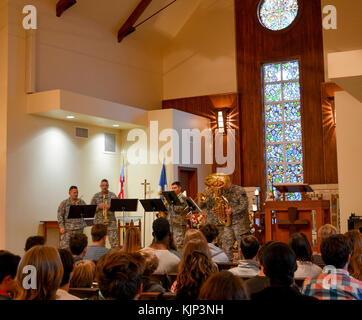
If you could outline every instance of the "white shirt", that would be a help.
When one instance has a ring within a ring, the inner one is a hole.
[[[156,269],[154,273],[157,274],[162,274],[177,273],[178,271],[178,267],[180,260],[180,258],[173,253],[168,250],[157,250],[153,248],[148,247],[147,249],[151,249],[155,253],[159,260],[159,264],[157,269]]]
[[[318,266],[309,261],[297,261],[297,269],[294,275],[294,278],[297,279],[304,279],[310,277],[314,278],[318,276],[322,271],[322,269]]]

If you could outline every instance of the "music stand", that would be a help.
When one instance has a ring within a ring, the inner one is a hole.
[[[125,224],[125,212],[135,212],[137,211],[138,199],[111,199],[111,206],[109,210],[115,212],[122,212],[123,220],[123,227]],[[124,232],[123,234],[123,241],[124,239]]]
[[[174,211],[174,207],[175,205],[180,206],[183,204],[180,201],[180,200],[174,191],[164,191],[160,193],[164,196],[165,200],[166,200],[170,207],[170,216],[172,235],[173,233],[173,225]]]
[[[98,205],[71,205],[69,210],[68,219],[81,219],[82,225],[83,227],[84,223],[84,219],[94,219],[94,216],[96,212],[97,206]]]
[[[192,216],[194,211],[199,212],[197,213],[202,213],[202,211],[198,205],[196,203],[191,197],[187,197],[186,200],[186,202],[188,206],[190,209],[190,217],[191,221],[190,225],[191,229],[193,228],[192,225]]]
[[[162,200],[160,199],[140,199],[141,204],[143,207],[145,212],[153,212],[153,216],[155,216],[155,212],[157,211],[158,212],[167,211],[167,210]]]

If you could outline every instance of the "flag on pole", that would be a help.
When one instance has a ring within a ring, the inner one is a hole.
[[[124,184],[125,180],[124,169],[124,159],[123,161],[121,170],[120,179],[120,192],[118,196],[119,199],[124,199]]]
[[[167,186],[167,180],[166,173],[165,164],[163,161],[162,171],[161,169],[161,174],[159,182],[159,193],[161,197],[161,192],[166,190]]]

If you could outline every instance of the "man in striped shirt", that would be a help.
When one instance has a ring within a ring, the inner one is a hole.
[[[333,235],[322,241],[321,250],[322,258],[326,264],[321,274],[315,278],[308,278],[304,281],[302,293],[306,295],[313,296],[321,300],[362,300],[362,282],[350,276],[348,272],[348,266],[351,255],[351,250],[348,245],[347,240],[344,235],[340,234]]]

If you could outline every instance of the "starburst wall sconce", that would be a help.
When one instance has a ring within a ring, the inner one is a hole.
[[[227,129],[229,126],[229,121],[228,116],[230,109],[231,108],[217,108],[219,109],[215,109],[217,126],[217,132],[220,134],[226,135],[227,133]]]

